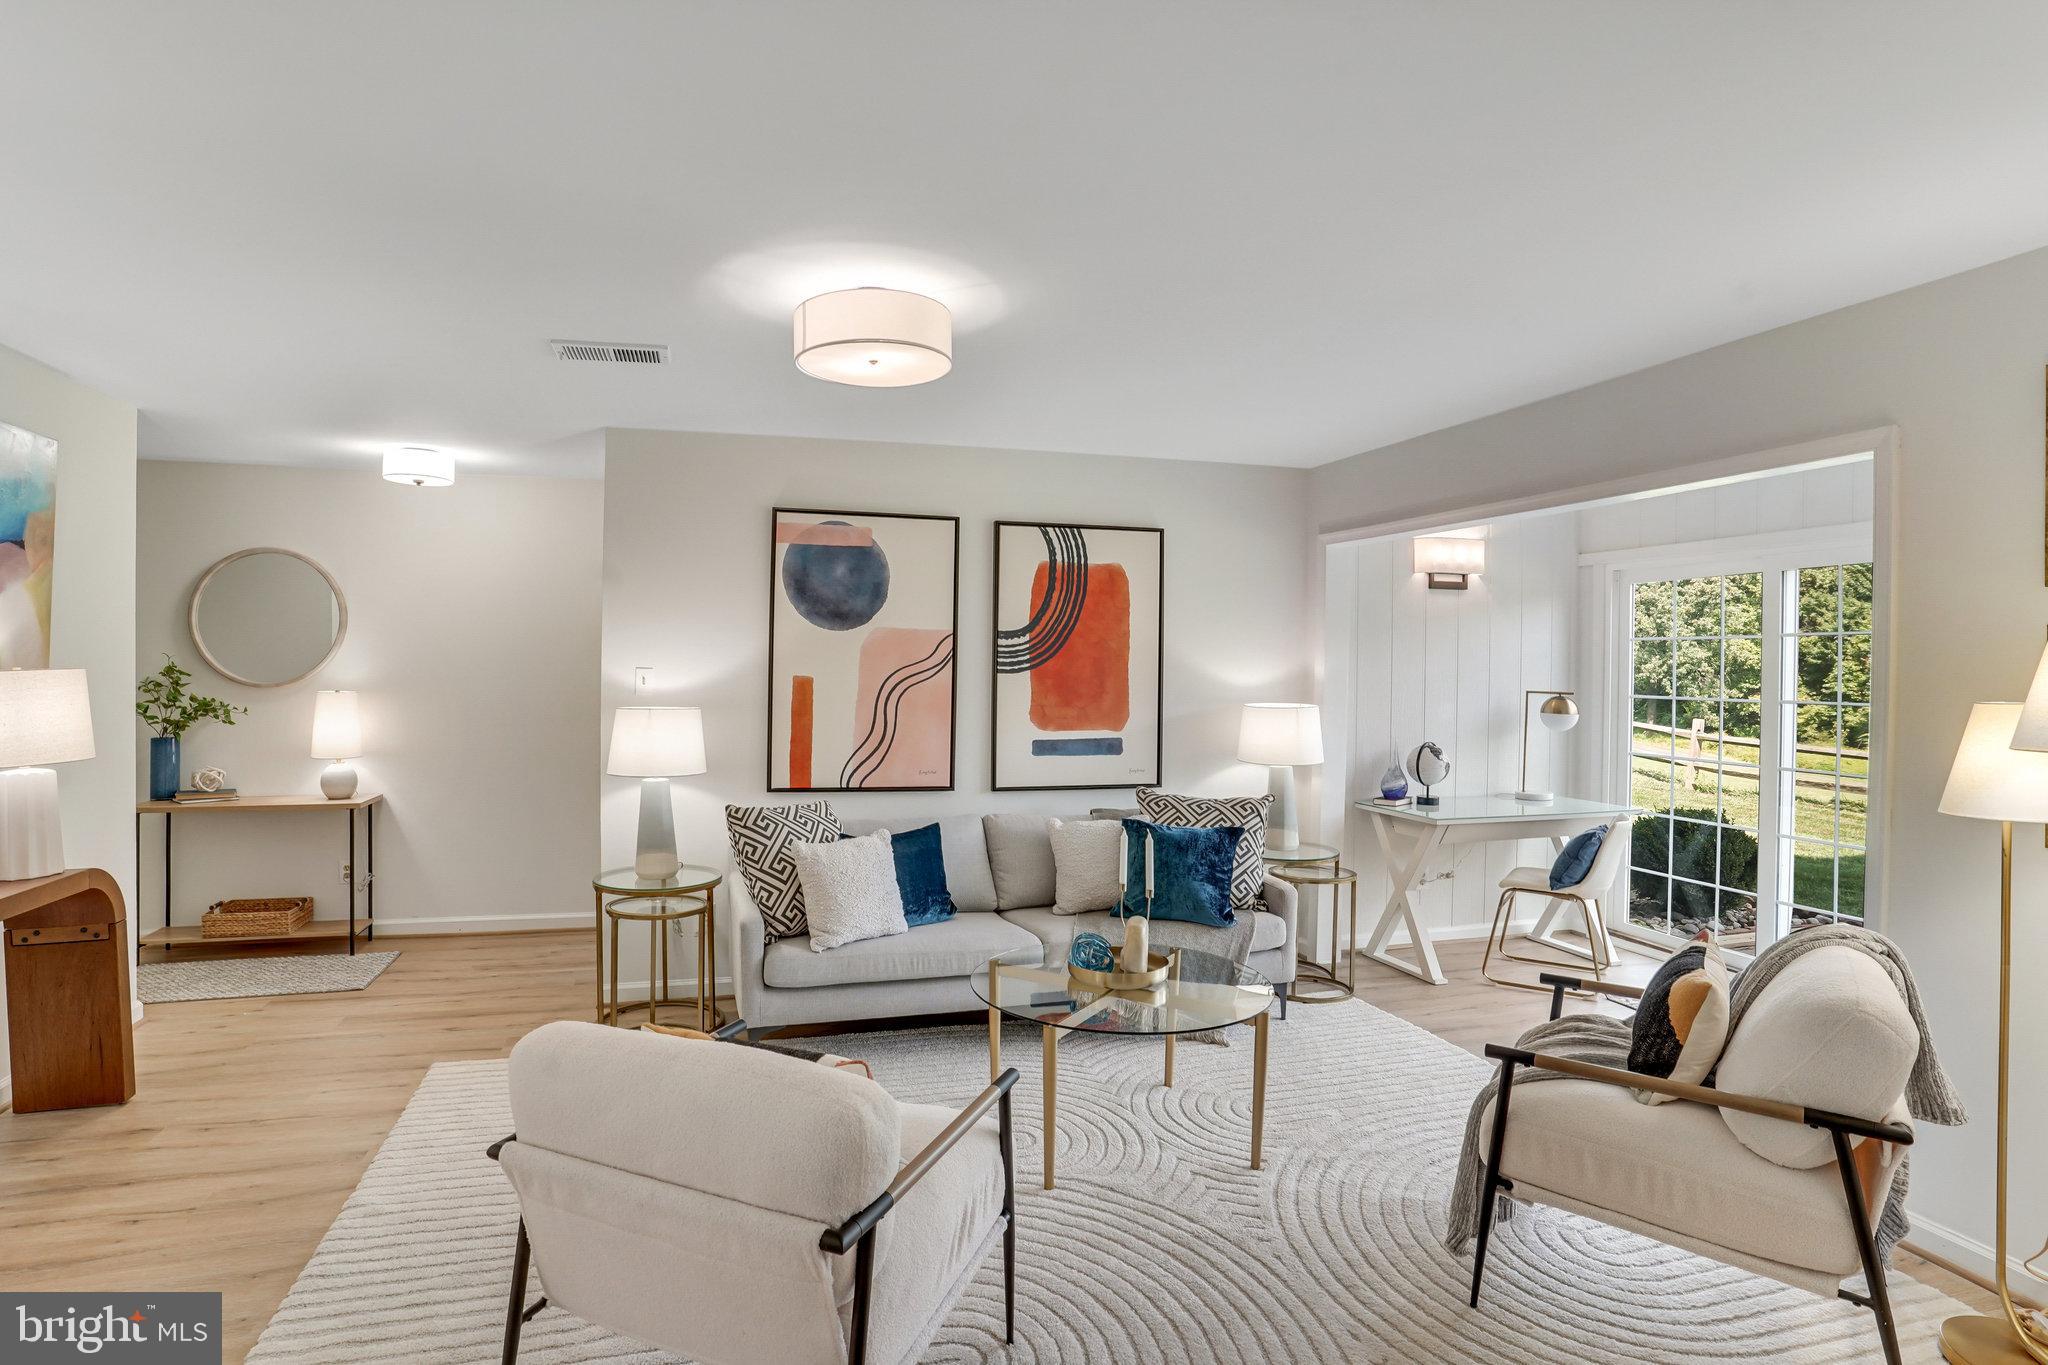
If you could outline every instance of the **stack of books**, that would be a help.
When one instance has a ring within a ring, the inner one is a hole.
[[[1372,798],[1370,804],[1381,807],[1394,808],[1406,808],[1414,805],[1414,798],[1410,796],[1395,798],[1380,796]]]
[[[201,804],[232,801],[238,799],[238,791],[232,787],[210,791],[195,789],[180,789],[173,796],[173,801],[180,804]]]

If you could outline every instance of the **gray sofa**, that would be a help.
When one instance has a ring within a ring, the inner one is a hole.
[[[970,987],[969,976],[992,959],[1026,965],[1064,961],[1074,934],[1091,928],[1117,940],[1113,911],[1055,914],[1055,871],[1047,818],[1033,814],[938,817],[948,887],[958,912],[951,920],[883,938],[856,942],[825,952],[814,952],[806,935],[764,943],[763,921],[736,869],[722,889],[732,909],[720,908],[739,1011],[751,1029],[955,1012],[985,1008]],[[1297,893],[1287,883],[1268,877],[1263,885],[1264,908],[1257,913],[1249,967],[1284,987],[1296,977]],[[909,830],[934,822],[928,818],[899,817],[887,820],[841,820],[843,833],[859,836],[880,828]]]

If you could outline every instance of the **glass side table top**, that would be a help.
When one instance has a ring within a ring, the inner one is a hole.
[[[1149,989],[1103,992],[1075,988],[1063,965],[1051,968],[1003,965],[974,972],[971,985],[977,997],[1009,1018],[1046,1026],[1091,1032],[1157,1036],[1214,1029],[1250,1020],[1265,1012],[1276,998],[1269,980],[1250,968],[1237,968],[1227,959],[1200,951],[1181,949],[1178,976]]]
[[[1355,883],[1357,875],[1353,869],[1342,867],[1332,867],[1327,861],[1311,865],[1275,867],[1270,875],[1298,886],[1345,885]]]
[[[684,864],[675,876],[663,879],[642,878],[632,867],[609,870],[594,878],[592,885],[597,891],[628,896],[655,896],[703,891],[717,886],[723,880],[723,873],[713,868]]]
[[[1295,849],[1282,851],[1269,848],[1261,848],[1261,857],[1267,864],[1280,865],[1334,861],[1340,856],[1340,851],[1333,847],[1317,844],[1301,843]]]

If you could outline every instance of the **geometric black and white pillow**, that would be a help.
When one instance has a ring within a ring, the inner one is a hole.
[[[1264,864],[1262,854],[1268,809],[1273,799],[1270,794],[1253,797],[1202,797],[1170,794],[1153,788],[1137,791],[1137,801],[1147,820],[1157,824],[1202,828],[1239,827],[1244,831],[1235,850],[1231,883],[1232,912],[1257,910],[1263,905]]]
[[[726,822],[731,846],[750,896],[762,914],[766,942],[808,933],[802,889],[792,851],[795,844],[834,843],[840,835],[839,822],[829,802],[819,801],[786,806],[726,807]]]

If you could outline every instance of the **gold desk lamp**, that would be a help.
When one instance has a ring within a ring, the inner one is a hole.
[[[2044,657],[2044,672],[2033,689],[2042,702],[2037,725],[2025,724],[2022,705],[2007,703],[1979,703],[1974,706],[1938,808],[1946,814],[2001,822],[2001,919],[1999,993],[1999,1063],[1996,1198],[1995,1279],[2005,1316],[1961,1315],[1945,1320],[1940,1337],[1943,1356],[1954,1365],[2048,1365],[2048,1321],[2013,1304],[2008,1287],[2009,1102],[2011,1082],[2012,823],[2048,823],[2048,751],[2048,709],[2048,657]],[[2048,1253],[2046,1245],[2026,1266],[2032,1271]],[[2034,713],[2035,695],[2023,710]]]

